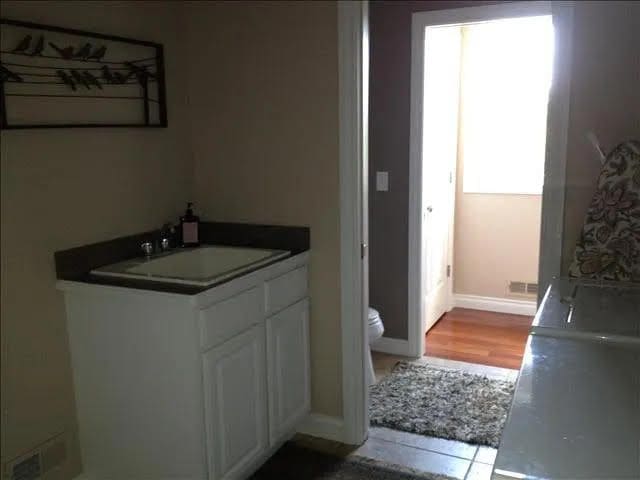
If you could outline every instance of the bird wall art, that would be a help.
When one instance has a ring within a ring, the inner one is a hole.
[[[48,42],[49,46],[59,54],[61,58],[68,59],[72,59],[74,56],[74,48],[71,46],[67,46],[63,48],[62,48],[58,46],[54,43],[52,42]]]
[[[37,56],[42,55],[44,48],[45,48],[44,37],[45,36],[41,35],[38,40],[34,48],[29,55],[33,56]]]
[[[162,45],[151,42],[14,20],[0,19],[2,44],[0,48],[0,126],[4,129],[21,128],[75,126],[149,126],[162,127],[167,125],[163,50]]]
[[[26,52],[26,51],[30,46],[32,38],[32,35],[26,35],[17,45],[12,51],[11,49],[11,53],[21,53]]]

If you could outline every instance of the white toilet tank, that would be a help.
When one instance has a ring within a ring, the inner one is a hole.
[[[368,319],[368,335],[369,345],[377,340],[382,336],[384,329],[382,321],[379,312],[369,306]],[[368,385],[372,385],[376,383],[374,367],[373,366],[372,358],[370,350],[366,356],[366,370],[365,372]]]
[[[373,308],[369,307],[368,318],[368,323],[369,343],[371,343],[378,339],[382,336],[384,332],[384,328],[379,312]]]

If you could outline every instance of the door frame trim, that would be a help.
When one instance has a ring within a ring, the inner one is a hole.
[[[425,310],[422,271],[422,181],[423,164],[422,153],[422,102],[424,29],[428,26],[461,24],[522,16],[551,15],[557,32],[554,62],[554,79],[548,113],[548,132],[557,132],[553,135],[548,133],[542,205],[540,251],[539,285],[547,285],[551,278],[560,274],[562,262],[562,245],[564,221],[564,194],[566,179],[566,157],[570,92],[573,2],[530,1],[444,10],[417,12],[412,15],[411,106],[409,192],[408,291],[408,333],[409,349],[412,356],[422,356],[425,331],[423,319]]]
[[[553,87],[550,91],[547,124],[547,141],[542,202],[538,285],[543,287],[538,290],[538,305],[546,293],[546,287],[553,278],[561,276],[563,263],[563,247],[565,212],[566,170],[569,123],[572,66],[574,1],[552,1],[551,6],[554,25],[558,34],[554,43]]]
[[[367,256],[362,257],[363,232],[362,228],[368,183],[363,174],[366,169],[368,145],[367,133],[368,101],[368,1],[359,2],[340,0],[337,7],[338,21],[339,152],[340,204],[340,271],[341,293],[340,305],[342,348],[342,372],[343,442],[352,445],[363,444],[367,437],[369,424],[368,409],[368,393],[365,374],[365,356],[368,352],[367,315],[364,305],[368,290],[368,280],[365,276]]]

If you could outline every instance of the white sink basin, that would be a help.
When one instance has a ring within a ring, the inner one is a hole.
[[[185,284],[199,286],[207,286],[254,269],[290,255],[290,251],[238,247],[216,246],[205,246],[187,250],[180,250],[157,257],[133,259],[102,267],[91,271],[93,275],[124,278],[131,278]]]

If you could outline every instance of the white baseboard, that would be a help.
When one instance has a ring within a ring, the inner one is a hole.
[[[391,338],[382,336],[379,340],[371,344],[371,349],[375,351],[380,352],[396,355],[407,356],[407,357],[411,356],[410,354],[409,341],[407,340]]]
[[[454,294],[454,306],[464,308],[513,314],[533,316],[536,312],[536,301],[512,299],[460,294]]]
[[[344,443],[344,423],[342,418],[325,415],[323,414],[311,413],[301,424],[298,429],[298,432],[308,435]]]

